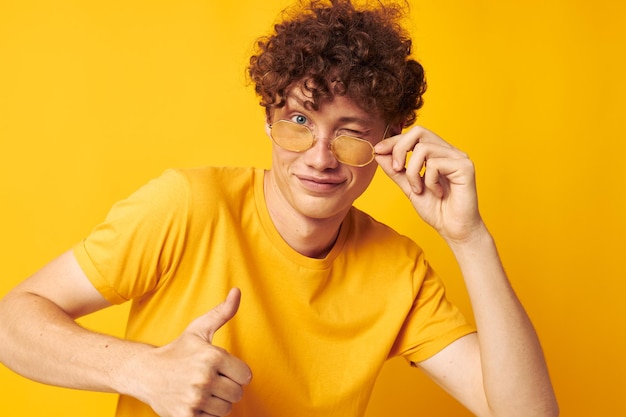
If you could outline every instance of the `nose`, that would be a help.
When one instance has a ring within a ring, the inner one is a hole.
[[[325,136],[324,138],[320,137],[316,137],[315,141],[312,147],[307,150],[303,153],[304,160],[306,164],[320,171],[336,168],[339,164],[339,163],[331,150],[329,136]]]

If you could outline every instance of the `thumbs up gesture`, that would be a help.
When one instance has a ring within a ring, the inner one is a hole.
[[[152,350],[146,365],[147,374],[141,377],[144,390],[135,397],[149,404],[160,417],[194,417],[203,415],[223,416],[231,412],[232,404],[242,399],[243,387],[251,381],[252,373],[246,364],[223,349],[212,344],[213,335],[226,323],[236,315],[241,297],[240,291],[235,288],[230,291],[225,301],[192,322],[178,338],[169,344]]]

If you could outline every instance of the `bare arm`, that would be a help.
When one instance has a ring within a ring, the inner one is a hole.
[[[233,290],[225,302],[190,324],[186,331],[177,339],[168,345],[160,347],[126,341],[111,336],[95,333],[79,326],[74,320],[81,316],[109,306],[108,302],[96,291],[80,268],[71,252],[67,252],[12,290],[0,303],[0,361],[15,372],[34,380],[53,385],[94,391],[122,393],[133,396],[149,404],[162,416],[191,416],[199,410],[206,410],[215,415],[223,415],[229,412],[232,403],[241,399],[242,387],[250,381],[251,373],[245,364],[221,349],[211,345],[213,333],[237,313],[240,293]]]
[[[466,155],[426,129],[416,127],[402,135],[395,136],[377,145],[377,161],[386,173],[400,186],[422,218],[439,232],[451,248],[460,266],[472,305],[478,332],[460,339],[429,359],[418,365],[445,389],[479,416],[558,416],[558,408],[541,348],[532,324],[510,285],[502,265],[493,240],[479,214],[473,165]],[[410,151],[412,155],[405,168],[405,159]]]
[[[82,357],[90,350],[103,350],[117,345],[111,337],[95,334],[84,329],[75,323],[73,319],[109,306],[108,302],[101,296],[89,282],[76,262],[72,254],[68,252],[56,259],[12,290],[0,303],[0,315],[2,319],[0,327],[0,337],[4,341],[0,350],[0,359],[6,366],[27,377],[45,383],[68,387],[110,392],[116,391],[115,382],[106,368],[118,368],[117,364],[103,364],[104,357]]]
[[[501,266],[493,240],[486,234],[474,244],[453,249],[461,267],[471,301],[478,330],[477,335],[456,342],[440,353],[418,365],[436,381],[480,416],[558,416],[558,409],[540,344],[531,322],[513,291]],[[472,358],[470,364],[459,364],[459,359]]]

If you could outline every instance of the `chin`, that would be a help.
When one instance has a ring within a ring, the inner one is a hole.
[[[351,207],[351,204],[346,205],[345,203],[340,205],[335,204],[327,199],[319,198],[308,198],[307,201],[300,201],[300,204],[297,204],[299,213],[307,217],[313,219],[322,220],[345,216]]]

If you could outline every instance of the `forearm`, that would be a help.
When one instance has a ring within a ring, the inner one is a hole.
[[[449,242],[460,266],[472,305],[478,331],[484,388],[486,397],[493,415],[512,416],[541,416],[558,414],[558,409],[540,344],[531,322],[514,292],[507,278],[499,257],[494,241],[484,226],[471,240],[463,242]]]
[[[71,388],[103,392],[131,393],[130,374],[133,366],[129,360],[141,352],[151,348],[150,346],[124,341],[111,336],[95,333],[81,327],[56,305],[48,300],[34,294],[20,292],[7,295],[0,303],[0,314],[2,318],[0,326],[0,361],[16,372],[30,379],[47,384]]]
[[[56,303],[21,288],[0,301],[0,361],[15,371],[31,379],[48,384],[78,389],[125,394],[134,397],[150,406],[158,414],[164,416],[205,414],[210,415],[226,415],[234,403],[241,399],[244,385],[249,384],[252,374],[247,365],[224,350],[211,344],[212,335],[236,314],[239,303],[239,292],[233,290],[224,302],[191,323],[179,337],[167,345],[156,347],[95,333],[81,327]],[[93,311],[93,308],[83,308],[79,306],[73,311]],[[100,307],[103,302],[95,302]]]

